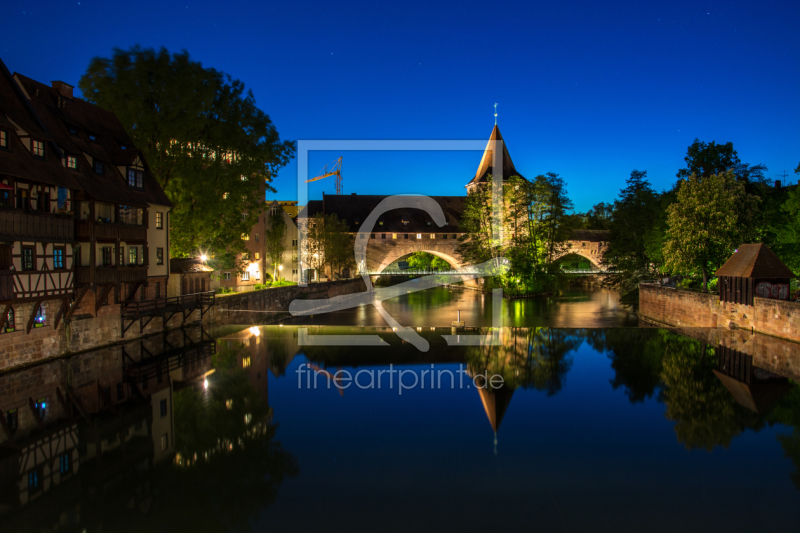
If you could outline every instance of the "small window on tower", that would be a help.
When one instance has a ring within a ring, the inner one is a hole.
[[[0,148],[8,148],[8,132],[4,130],[0,130]]]
[[[71,169],[77,169],[77,156],[67,155],[67,167]]]
[[[32,152],[35,157],[40,158],[45,158],[45,145],[43,141],[32,140]]]

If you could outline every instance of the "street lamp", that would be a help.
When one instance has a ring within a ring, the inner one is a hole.
[[[201,254],[200,258],[201,262],[204,262],[208,260],[208,256],[205,254]]]

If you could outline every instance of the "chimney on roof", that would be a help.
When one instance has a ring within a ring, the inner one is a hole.
[[[73,89],[74,87],[64,82],[60,81],[52,81],[51,83],[53,88],[57,90],[60,95],[67,98],[73,98]]]
[[[782,185],[781,180],[776,180],[775,183],[775,189],[780,190]]]

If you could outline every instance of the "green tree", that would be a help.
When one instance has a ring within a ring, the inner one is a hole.
[[[170,220],[170,251],[173,256],[189,256],[201,250],[210,252],[225,264],[233,264],[235,255],[246,251],[240,235],[250,231],[261,212],[265,190],[275,190],[267,183],[295,154],[294,142],[280,141],[278,132],[268,116],[256,106],[255,99],[242,82],[190,59],[188,52],[171,55],[164,47],[157,51],[136,46],[128,50],[115,49],[111,58],[94,57],[78,85],[87,100],[115,113],[143,153],[151,171],[174,205]]]
[[[470,192],[465,200],[464,210],[459,221],[459,229],[463,231],[456,249],[457,253],[463,257],[466,262],[474,264],[481,263],[499,255],[499,242],[492,230],[493,217],[491,189],[487,187],[477,187]]]
[[[752,223],[758,204],[758,198],[745,193],[743,184],[736,180],[732,171],[701,178],[695,175],[681,181],[677,195],[677,201],[668,208],[668,229],[663,251],[666,268],[672,272],[702,272],[703,288],[707,290],[709,272],[714,272],[728,259],[738,245],[753,238]]]
[[[267,218],[267,226],[264,237],[265,243],[265,252],[267,257],[271,262],[273,266],[273,279],[277,280],[278,266],[282,261],[284,252],[284,240],[286,233],[287,227],[282,209],[277,209],[274,213],[271,211]]]
[[[435,270],[448,270],[452,267],[448,262],[430,253],[424,252],[415,252],[406,259],[410,268],[418,270],[424,270],[428,271]]]
[[[702,142],[698,139],[695,139],[692,145],[688,146],[687,153],[684,159],[688,167],[680,169],[677,173],[677,178],[687,178],[694,174],[700,177],[707,177],[711,175],[726,172],[736,167],[741,164],[737,152],[733,147],[733,143],[717,144],[713,141],[709,143]]]
[[[782,217],[776,218],[772,225],[775,235],[775,241],[773,245],[773,251],[785,262],[787,266],[795,272],[800,272],[800,185],[789,192],[785,201],[780,209]]]
[[[638,306],[638,285],[641,280],[653,278],[655,263],[648,253],[650,240],[654,237],[654,228],[659,219],[658,212],[661,206],[658,195],[652,188],[646,177],[647,171],[633,170],[615,203],[608,226],[610,231],[608,248],[604,256],[603,261],[613,273],[606,277],[605,283],[620,290],[620,299],[624,305]]]
[[[330,266],[332,275],[335,271],[341,279],[344,270],[355,266],[354,247],[354,235],[350,233],[350,229],[346,221],[340,219],[334,214],[325,215],[324,224],[324,233],[323,235],[325,263]]]

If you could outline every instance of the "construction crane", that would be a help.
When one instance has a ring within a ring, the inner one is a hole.
[[[332,165],[329,172],[327,163],[319,175],[306,181],[308,183],[322,179],[331,176],[335,176],[335,189],[337,195],[341,195],[343,191],[341,170],[342,166],[342,157],[339,157]]]

